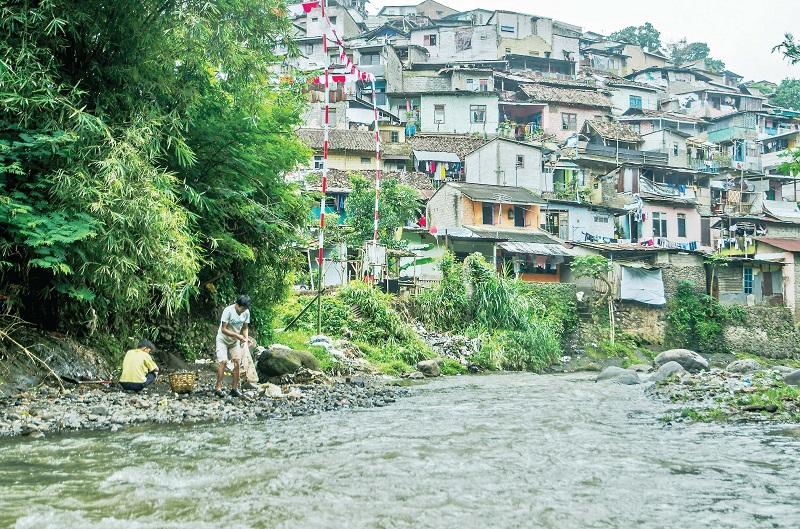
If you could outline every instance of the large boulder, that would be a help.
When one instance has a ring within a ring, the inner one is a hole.
[[[418,371],[422,373],[427,377],[437,377],[441,375],[441,359],[435,359],[431,360],[425,360],[418,362],[416,367]]]
[[[726,367],[726,371],[733,373],[738,373],[742,374],[751,373],[761,369],[759,362],[753,359],[745,359],[741,360],[737,360],[732,362]]]
[[[658,370],[651,376],[650,380],[653,382],[660,382],[674,375],[680,375],[686,372],[686,371],[682,365],[675,361],[670,361],[660,366]]]
[[[635,385],[641,382],[637,373],[634,371],[615,366],[611,366],[606,368],[597,376],[596,380],[597,382],[604,381],[626,385]]]
[[[800,369],[798,369],[789,374],[785,375],[783,379],[785,383],[789,385],[800,386]]]
[[[685,349],[672,349],[661,353],[656,357],[654,361],[657,366],[661,366],[669,362],[676,362],[689,372],[695,373],[709,369],[709,364],[707,360],[699,354],[693,351]]]
[[[268,378],[281,376],[294,373],[301,368],[305,368],[309,370],[319,371],[320,367],[316,358],[311,353],[306,351],[294,350],[281,347],[272,347],[262,351],[257,363],[257,369],[260,381]]]

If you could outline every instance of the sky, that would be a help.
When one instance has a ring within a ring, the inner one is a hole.
[[[791,66],[779,53],[771,53],[772,48],[783,41],[783,35],[788,32],[800,37],[800,0],[663,0],[658,2],[644,0],[438,0],[443,4],[459,10],[479,8],[509,10],[549,17],[580,26],[584,29],[606,34],[630,25],[637,26],[649,21],[661,32],[662,43],[673,42],[685,37],[690,41],[701,41],[709,43],[712,57],[724,60],[728,69],[750,80],[768,80],[777,82],[785,78],[800,78],[800,65]],[[418,4],[420,0],[369,0],[368,9],[375,13],[384,5]]]

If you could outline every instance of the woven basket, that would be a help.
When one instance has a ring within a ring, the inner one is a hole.
[[[191,393],[196,388],[197,378],[197,374],[193,372],[178,372],[170,374],[169,379],[171,389],[174,393],[183,394]]]

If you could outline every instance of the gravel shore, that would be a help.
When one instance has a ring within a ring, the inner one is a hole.
[[[349,381],[277,386],[269,383],[243,392],[246,398],[216,396],[210,389],[210,383],[201,384],[202,389],[187,395],[177,395],[170,392],[165,380],[160,380],[151,388],[139,394],[125,392],[113,387],[105,388],[75,387],[64,390],[44,386],[0,399],[0,437],[25,436],[36,438],[60,432],[72,432],[84,430],[116,430],[132,424],[174,424],[208,422],[236,422],[250,420],[285,418],[314,414],[346,408],[366,408],[386,406],[408,393],[407,389],[392,385],[377,377],[359,377]]]

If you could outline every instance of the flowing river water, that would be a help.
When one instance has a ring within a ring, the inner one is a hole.
[[[0,441],[0,526],[21,529],[69,528],[138,529],[274,528],[465,529],[546,528],[800,528],[800,429],[785,426],[696,424],[665,425],[659,420],[670,408],[644,396],[641,387],[597,384],[584,375],[546,376],[511,374],[441,379],[413,389],[412,395],[384,408],[342,411],[307,417],[243,424],[137,428],[115,433],[98,433],[45,439]]]

